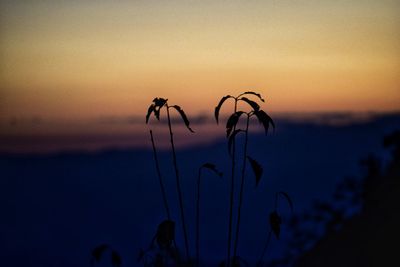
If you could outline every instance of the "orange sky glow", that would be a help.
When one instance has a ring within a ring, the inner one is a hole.
[[[45,1],[38,3],[31,1],[2,1],[0,5],[0,117],[81,118],[145,114],[152,99],[156,96],[165,97],[180,105],[190,114],[211,112],[221,96],[249,90],[260,92],[267,100],[265,109],[276,112],[351,111],[399,111],[400,105],[400,1],[369,1],[365,0],[335,1],[288,1],[151,1]]]

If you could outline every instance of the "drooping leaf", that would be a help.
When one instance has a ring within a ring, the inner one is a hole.
[[[110,246],[106,244],[102,244],[93,249],[91,254],[92,256],[92,263],[95,262],[99,262],[101,258],[104,253],[109,247]]]
[[[175,222],[170,220],[164,220],[158,227],[156,239],[157,239],[157,242],[160,247],[170,247],[172,243],[172,242],[175,238]]]
[[[112,250],[111,255],[111,262],[114,267],[120,267],[122,264],[122,260],[118,252],[114,250]]]
[[[282,221],[280,216],[279,215],[276,210],[270,213],[270,224],[271,228],[277,239],[279,239],[280,233],[280,226]]]
[[[258,119],[261,124],[263,124],[265,130],[265,134],[267,135],[269,127],[269,124],[271,124],[274,129],[275,127],[275,125],[271,117],[266,113],[262,110],[257,110],[259,111],[255,111],[254,113]]]
[[[154,109],[155,118],[156,116],[157,120],[160,120],[160,109],[167,103],[168,99],[160,98],[154,98],[153,100],[154,106],[153,111]]]
[[[215,108],[215,113],[214,113],[217,124],[218,124],[219,120],[218,122],[219,118],[219,112],[222,105],[225,101],[226,100],[229,98],[233,98],[232,96],[228,95],[223,97],[222,97],[218,104]]]
[[[206,168],[212,171],[218,175],[218,176],[222,177],[223,173],[219,171],[218,170],[214,164],[210,163],[206,163],[201,166],[204,168]]]
[[[182,109],[177,105],[173,105],[175,106],[170,106],[174,108],[178,111],[182,118],[186,126],[189,130],[190,131],[194,133],[194,132],[190,127],[189,125],[190,123],[186,115]]]
[[[155,105],[153,104],[151,104],[148,109],[148,111],[146,115],[146,124],[148,123],[151,113],[154,111],[155,107]]]
[[[262,166],[255,160],[253,159],[249,156],[247,156],[247,158],[249,161],[253,171],[255,175],[256,181],[256,185],[257,187],[259,183],[262,176],[263,170]]]
[[[291,199],[287,193],[282,191],[278,193],[281,194],[287,201],[291,210],[292,213],[294,209],[293,203]]]
[[[167,103],[168,99],[160,98],[154,98],[153,101],[155,106],[156,106],[160,108],[162,107]]]
[[[229,118],[226,125],[227,136],[228,138],[233,129],[236,125],[240,117],[244,112],[242,111],[238,111],[234,113],[233,113]]]
[[[238,100],[241,100],[247,103],[252,107],[254,111],[258,111],[260,108],[260,106],[255,102],[245,97],[242,97]]]
[[[262,102],[266,102],[264,100],[259,93],[257,93],[250,91],[246,91],[248,92],[245,92],[238,96],[240,96],[248,94],[254,95],[258,97]]]
[[[160,111],[161,107],[157,106],[155,106],[154,111],[155,117],[158,119],[156,120],[160,120]]]
[[[228,149],[229,155],[232,155],[232,151],[233,141],[235,140],[235,136],[240,132],[244,132],[244,131],[240,129],[235,129],[237,130],[234,130],[232,134],[230,136],[228,140]]]

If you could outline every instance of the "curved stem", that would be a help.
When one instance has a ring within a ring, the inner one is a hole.
[[[178,168],[177,163],[175,148],[173,139],[173,135],[170,116],[168,103],[166,106],[167,108],[167,114],[168,124],[170,136],[171,148],[172,146],[173,161],[176,177],[176,182],[178,195],[180,210],[180,214],[184,237],[185,247],[186,257],[188,261],[190,257],[189,250],[188,238],[186,228],[184,213],[184,209],[183,202],[182,192],[180,184],[180,180]]]
[[[202,168],[200,167],[199,169],[197,183],[197,194],[196,213],[196,266],[199,267],[200,251],[200,242],[199,244],[200,231],[199,226],[200,228],[200,186],[201,170]]]
[[[235,163],[235,151],[236,149],[235,140],[234,138],[232,145],[232,155],[231,182],[230,199],[229,216],[228,237],[227,261],[227,267],[230,267],[231,250],[232,234],[233,213],[234,190],[234,183]],[[238,112],[237,111],[237,98],[235,98],[234,113]],[[233,133],[234,132],[236,128],[236,124],[233,129]]]
[[[168,220],[171,220],[170,211],[167,198],[165,187],[162,180],[162,177],[160,169],[155,145],[153,137],[152,130],[150,130],[151,141],[152,143],[153,152],[156,168],[157,173],[160,186],[162,194],[164,206],[165,208]]]
[[[243,200],[244,182],[245,178],[245,174],[247,158],[247,154],[248,134],[250,116],[248,115],[246,124],[245,135],[244,152],[241,177],[241,181],[239,199],[238,215],[237,219],[236,230],[236,238],[234,244],[234,259],[235,259],[237,255],[237,251],[239,240],[240,229],[241,215],[241,211]]]

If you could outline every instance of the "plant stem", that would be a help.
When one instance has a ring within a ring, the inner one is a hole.
[[[162,177],[160,169],[154,140],[152,132],[152,130],[150,130],[150,133],[153,150],[154,158],[156,166],[156,168],[159,180],[161,190],[163,198],[164,205],[166,212],[168,220],[172,220],[171,219],[170,211],[168,203],[167,198],[165,187],[162,181]],[[177,262],[179,267],[181,264],[179,254],[177,257]],[[175,238],[173,241],[175,248],[177,248],[176,242]]]
[[[169,110],[169,106],[167,105],[166,104],[167,110],[167,116],[169,129],[171,146],[172,147],[173,161],[176,177],[176,181],[178,196],[180,209],[181,221],[183,230],[185,246],[186,257],[188,261],[190,257],[189,250],[188,238],[186,228],[184,213],[183,199],[182,195],[182,191],[180,185],[180,181],[178,168],[177,163],[175,148],[173,139],[173,135],[170,116]]]
[[[235,163],[235,151],[236,149],[235,140],[234,138],[232,145],[233,146],[232,151],[232,159],[231,180],[230,201],[229,213],[229,217],[228,236],[228,240],[227,259],[227,267],[230,267],[231,250],[232,234],[233,213],[234,190],[234,183]],[[237,111],[237,98],[235,98],[234,111],[235,114]],[[236,124],[233,129],[234,132],[236,128]]]
[[[243,200],[243,194],[244,186],[245,174],[247,158],[248,133],[250,116],[248,113],[247,118],[245,134],[244,153],[244,154],[243,158],[241,184],[240,188],[239,201],[238,214],[236,228],[236,238],[234,244],[234,257],[235,259],[237,255],[237,251],[239,240],[240,227],[241,217],[241,211]]]
[[[153,137],[152,130],[150,130],[150,133],[153,150],[154,157],[157,173],[159,181],[163,199],[163,201],[167,216],[168,220],[171,220],[170,211],[168,203],[167,198],[165,187],[162,180],[162,177],[160,169],[155,145]]]
[[[268,234],[267,240],[262,252],[261,256],[257,265],[257,267],[261,267],[263,259],[266,253],[271,239],[272,231],[271,229]]]
[[[200,228],[200,186],[201,170],[202,168],[200,167],[199,169],[197,183],[197,194],[196,213],[196,266],[199,267],[200,253],[200,242],[199,244],[200,231],[199,226]]]

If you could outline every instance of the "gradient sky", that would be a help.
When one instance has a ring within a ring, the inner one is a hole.
[[[392,111],[400,108],[400,1],[352,0],[324,1],[320,0],[238,1],[133,1],[0,1],[0,113],[2,118],[39,116],[43,117],[83,118],[110,115],[121,116],[146,113],[148,105],[155,96],[167,97],[173,102],[181,105],[188,113],[211,112],[221,96],[251,89],[260,92],[267,98],[267,111]]]

